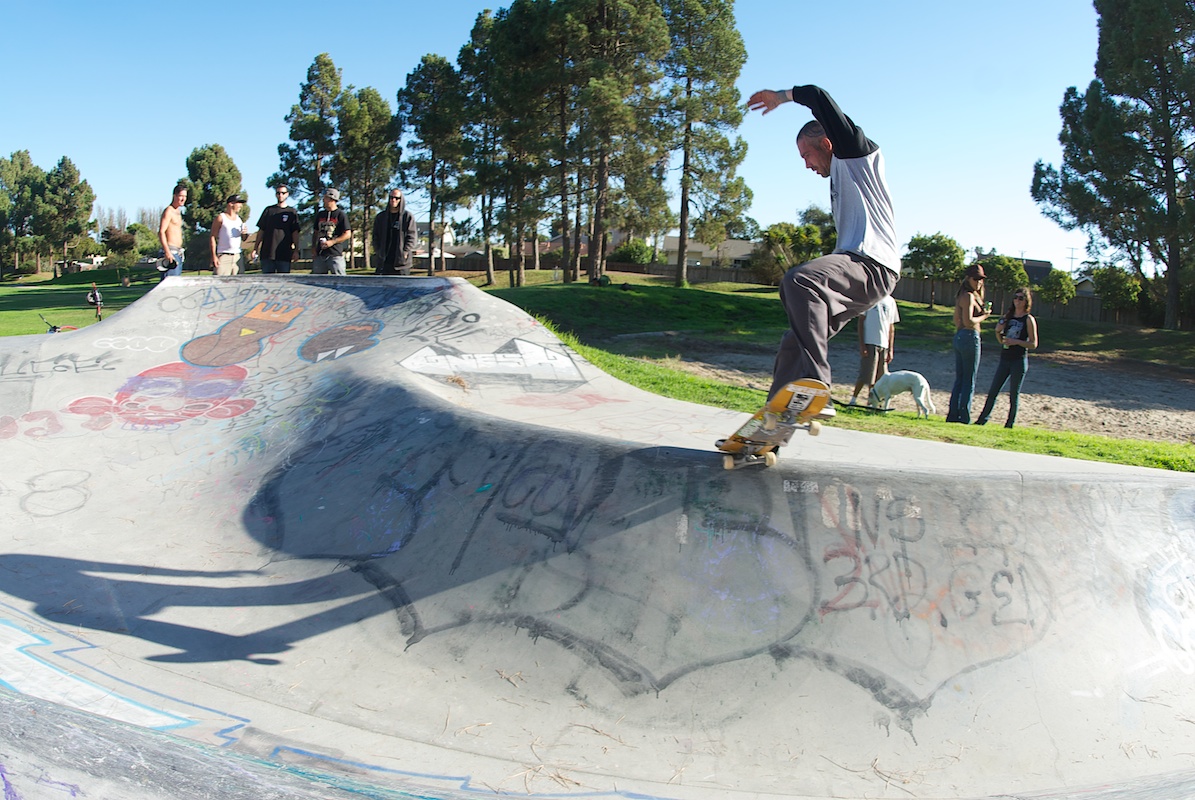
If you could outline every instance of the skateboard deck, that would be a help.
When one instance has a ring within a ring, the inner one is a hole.
[[[772,466],[777,462],[776,448],[786,444],[798,429],[806,429],[812,436],[820,433],[820,424],[815,418],[830,400],[830,387],[817,379],[800,379],[785,386],[731,436],[716,443],[717,448],[724,453],[723,466],[729,470],[753,465]]]

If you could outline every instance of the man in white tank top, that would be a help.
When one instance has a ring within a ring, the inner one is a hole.
[[[239,216],[245,200],[237,195],[233,195],[226,200],[225,211],[217,216],[213,223],[211,234],[211,262],[213,273],[218,276],[232,276],[240,273],[242,252],[241,245],[243,237],[247,232],[247,225]]]

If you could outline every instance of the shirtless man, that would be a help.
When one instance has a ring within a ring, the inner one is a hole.
[[[182,274],[184,256],[183,251],[182,224],[181,209],[186,203],[188,191],[185,185],[179,184],[174,188],[172,203],[162,211],[159,228],[159,238],[164,256],[160,267],[160,280],[164,280],[167,276]]]

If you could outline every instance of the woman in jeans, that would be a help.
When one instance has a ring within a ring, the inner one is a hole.
[[[984,306],[984,284],[985,274],[981,263],[976,263],[968,267],[956,297],[954,320],[956,331],[953,341],[956,367],[956,377],[952,392],[946,421],[969,424],[971,420],[970,408],[974,393],[974,386],[980,358],[980,323],[990,315]]]
[[[1013,428],[1018,411],[1020,390],[1028,365],[1028,351],[1037,347],[1038,342],[1036,319],[1031,315],[1032,297],[1028,286],[1015,290],[1011,306],[996,325],[996,336],[1004,348],[983,409],[976,422],[979,426],[987,423],[991,414],[996,398],[1006,382],[1009,382],[1010,400],[1006,428]]]

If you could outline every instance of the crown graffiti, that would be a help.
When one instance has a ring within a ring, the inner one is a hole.
[[[263,301],[244,314],[244,319],[253,319],[288,324],[305,310],[305,307],[298,306],[292,307],[281,304],[274,304]]]

